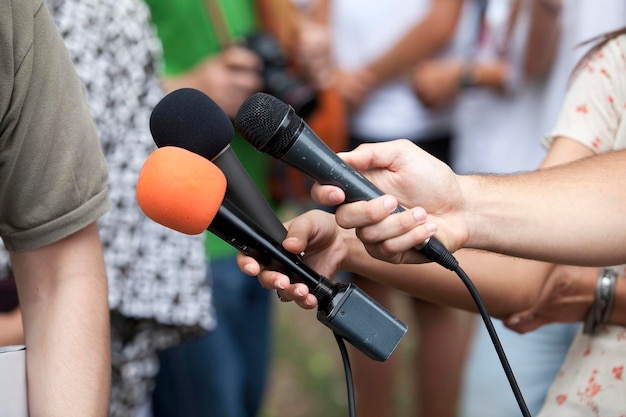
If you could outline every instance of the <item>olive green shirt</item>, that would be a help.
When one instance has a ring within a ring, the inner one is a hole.
[[[0,0],[0,234],[8,251],[18,251],[36,249],[66,237],[94,222],[109,209],[106,165],[80,82],[63,41],[47,9],[41,0]]]

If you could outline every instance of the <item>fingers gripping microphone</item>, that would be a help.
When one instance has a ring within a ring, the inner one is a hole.
[[[263,93],[256,93],[248,98],[239,109],[235,119],[235,126],[239,131],[255,148],[300,170],[321,184],[328,184],[342,188],[346,195],[346,202],[369,200],[380,196],[384,193],[358,172],[344,162],[323,142],[295,112],[291,107],[273,96]],[[416,248],[428,258],[451,270],[456,270],[458,263],[451,253],[435,238],[432,237]],[[403,211],[403,207],[398,207],[398,211]]]
[[[318,274],[304,262],[303,258],[287,251],[262,228],[256,222],[252,221],[224,198],[227,188],[226,177],[218,167],[205,158],[182,148],[167,146],[155,150],[144,163],[137,182],[136,193],[137,200],[144,213],[158,223],[185,234],[198,234],[207,229],[240,251],[255,258],[260,264],[288,275],[294,281],[306,284],[319,301],[317,319],[371,358],[380,361],[386,360],[395,349],[406,332],[407,327],[354,285],[350,284],[336,284]]]
[[[168,94],[154,108],[150,118],[150,127],[153,138],[158,147],[175,146],[195,153],[211,161],[225,174],[227,179],[226,200],[261,226],[277,241],[281,242],[286,235],[286,230],[229,145],[234,137],[234,128],[229,118],[212,99],[200,91],[190,88],[182,88]]]

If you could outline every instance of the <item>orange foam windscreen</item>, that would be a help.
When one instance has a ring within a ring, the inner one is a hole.
[[[224,198],[226,190],[226,179],[222,171],[210,161],[194,153],[178,147],[168,146],[156,149],[145,161],[138,178],[136,190],[136,197],[139,205],[146,215],[156,222],[174,230],[190,235],[199,234],[206,230],[215,217]]]

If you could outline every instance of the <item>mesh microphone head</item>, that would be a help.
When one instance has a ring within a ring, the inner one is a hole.
[[[291,146],[296,138],[296,133],[304,121],[295,113],[292,107],[271,95],[264,93],[255,93],[244,102],[237,113],[234,123],[241,135],[257,149],[279,159]]]
[[[184,88],[174,91],[163,98],[153,109],[150,119],[150,128],[154,141],[158,147],[173,146],[185,149],[211,160],[230,144],[234,136],[234,129],[231,121],[221,108],[210,98],[200,91],[190,88]]]

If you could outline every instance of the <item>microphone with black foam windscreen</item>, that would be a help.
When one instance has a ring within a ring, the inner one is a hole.
[[[307,265],[302,257],[288,252],[261,227],[225,198],[227,191],[227,179],[223,172],[209,160],[193,152],[178,147],[166,146],[155,150],[144,163],[137,182],[136,195],[139,205],[146,215],[158,223],[185,234],[199,234],[208,230],[240,251],[255,258],[260,264],[289,276],[292,281],[304,283],[318,300],[317,319],[371,358],[380,361],[388,359],[407,331],[406,326],[353,284],[335,283],[320,275]]]
[[[380,196],[384,193],[358,172],[344,162],[313,132],[302,118],[297,115],[291,106],[266,93],[255,93],[242,104],[235,118],[235,126],[246,140],[260,151],[284,162],[303,172],[319,183],[337,186],[344,190],[347,202],[369,200]],[[429,259],[451,270],[456,270],[459,264],[452,254],[436,238],[431,237],[416,248]],[[403,211],[403,207],[398,207],[398,211]]]
[[[228,181],[225,199],[263,227],[276,240],[281,242],[287,234],[284,226],[245,169],[230,145],[235,133],[232,123],[227,115],[210,97],[198,90],[190,88],[182,88],[169,93],[153,109],[150,119],[150,129],[157,147],[175,146],[195,153],[213,162],[225,174]]]

